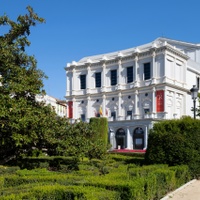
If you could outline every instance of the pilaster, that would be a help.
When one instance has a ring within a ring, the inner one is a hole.
[[[122,78],[122,55],[120,54],[118,54],[118,90],[122,89],[121,88]]]
[[[107,116],[106,115],[106,96],[107,95],[103,94],[102,99],[103,100],[102,102],[103,106],[102,104],[103,117]]]
[[[134,107],[135,112],[134,115],[134,119],[138,119],[139,115],[138,110],[139,110],[138,105],[139,99],[138,94],[139,96],[138,91],[139,90],[136,90],[134,96],[134,102],[135,100]]]
[[[87,98],[87,118],[88,122],[91,117],[91,98],[89,95]]]
[[[156,74],[156,67],[155,56],[156,58],[155,48],[152,53],[152,64],[151,68],[152,74],[152,84],[156,84],[156,78],[155,80]]]
[[[139,70],[138,59],[138,55],[136,55],[134,60],[135,64],[134,71],[134,86],[137,87],[138,87],[138,76]]]
[[[91,76],[91,64],[88,64],[87,69],[87,77],[86,81],[87,87],[87,94],[90,94],[90,88],[91,88],[90,84],[91,80],[90,82]]]
[[[103,61],[102,59],[102,90],[100,91],[105,92],[106,86],[106,60],[105,57]]]
[[[77,69],[73,68],[72,73],[72,95],[75,95],[76,88],[75,87],[75,76],[76,70]]]

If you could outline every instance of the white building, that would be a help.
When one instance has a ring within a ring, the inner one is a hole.
[[[66,97],[68,104],[68,116],[72,122],[76,119],[81,119],[87,121],[92,117],[99,116],[107,117],[109,122],[109,138],[112,145],[112,149],[120,148],[131,149],[146,149],[149,129],[151,129],[154,122],[166,119],[176,119],[186,115],[194,116],[191,110],[193,103],[190,93],[190,89],[195,85],[199,88],[200,70],[200,44],[196,44],[163,38],[158,38],[152,42],[136,47],[116,52],[93,56],[86,57],[77,62],[73,61],[71,64],[67,64],[66,71],[67,82]]]
[[[66,117],[67,113],[67,108],[66,101],[57,99],[57,98],[47,95],[36,95],[36,101],[41,102],[42,102],[46,105],[50,105],[54,110],[58,116],[62,117]]]

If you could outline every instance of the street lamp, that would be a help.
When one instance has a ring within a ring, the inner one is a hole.
[[[193,99],[194,107],[194,119],[196,119],[196,101],[198,94],[198,88],[194,85],[193,84],[193,88],[190,90],[192,99]]]

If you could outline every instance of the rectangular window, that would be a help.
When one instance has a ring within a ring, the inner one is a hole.
[[[127,83],[129,83],[133,82],[133,66],[129,67],[127,67]]]
[[[85,75],[80,75],[80,85],[81,89],[86,89],[86,75],[84,74]]]
[[[116,118],[116,113],[117,112],[113,111],[111,112],[111,116],[113,119],[114,121]]]
[[[84,121],[85,121],[85,114],[81,114],[81,120]]]
[[[101,87],[101,72],[97,72],[99,73],[95,73],[95,83],[96,87]]]
[[[128,118],[129,116],[129,119],[132,119],[132,111],[128,110],[127,113]]]
[[[144,112],[145,114],[149,114],[150,110],[148,108],[144,108]]]
[[[111,70],[111,84],[112,86],[117,84],[117,70]]]
[[[151,78],[151,71],[150,66],[151,68],[150,63],[145,63],[144,66],[144,80],[147,80]]]
[[[132,111],[127,110],[129,111],[127,111],[127,116],[132,116]]]
[[[198,76],[197,78],[197,84],[196,84],[198,89],[199,89],[200,83],[200,78]]]

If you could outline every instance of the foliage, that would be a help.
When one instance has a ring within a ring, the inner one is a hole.
[[[79,165],[79,170],[66,173],[48,171],[47,169],[21,170],[16,171],[12,176],[6,174],[1,176],[0,183],[1,192],[0,193],[0,199],[25,199],[29,196],[38,199],[65,199],[65,197],[69,199],[84,199],[95,200],[110,199],[114,200],[117,199],[121,200],[134,199],[138,200],[149,199],[159,199],[171,190],[173,190],[189,180],[188,167],[186,166],[181,166],[169,167],[165,165],[137,166],[123,163],[120,161],[93,159],[89,161],[84,160]],[[130,155],[126,157],[129,159]]]
[[[26,54],[25,48],[30,45],[28,38],[30,34],[30,28],[39,23],[43,23],[45,19],[38,17],[31,7],[27,7],[28,14],[22,15],[18,17],[16,22],[11,20],[5,15],[0,18],[0,25],[10,28],[8,32],[0,36],[0,84],[1,82],[0,91],[0,162],[5,163],[14,158],[17,159],[20,157],[28,155],[30,156],[36,153],[39,155],[42,151],[42,149],[47,149],[47,153],[51,155],[57,153],[58,140],[55,140],[57,134],[62,135],[68,123],[65,119],[60,119],[50,107],[36,101],[35,96],[38,94],[42,95],[46,92],[43,91],[43,79],[46,77],[42,71],[37,68],[37,62],[34,57]]]
[[[159,163],[165,164],[169,164],[170,166],[181,165],[189,165],[190,169],[194,176],[199,176],[200,172],[199,163],[200,165],[200,145],[199,147],[200,139],[200,120],[194,120],[189,117],[185,117],[179,120],[168,120],[161,122],[155,124],[153,128],[150,132],[148,139],[148,147],[145,155],[145,159],[146,163],[151,164]]]
[[[94,140],[99,139],[101,138],[104,143],[104,146],[107,147],[108,139],[108,123],[107,118],[101,117],[98,117],[94,118],[90,118],[90,123],[93,129],[96,133],[93,137]]]

